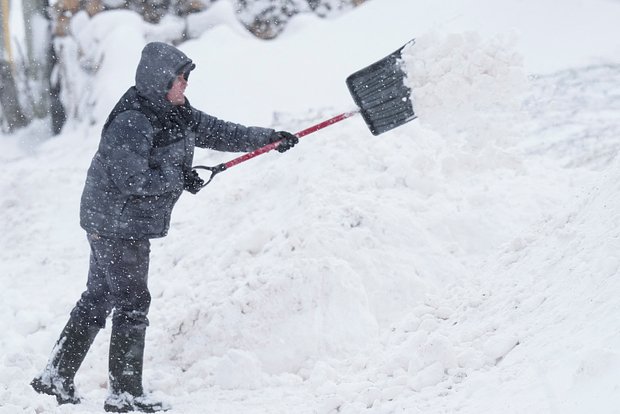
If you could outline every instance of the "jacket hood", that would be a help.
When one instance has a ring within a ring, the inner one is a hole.
[[[136,71],[135,82],[136,88],[139,94],[148,99],[157,105],[161,105],[168,106],[165,97],[171,86],[175,78],[184,71],[188,70],[192,70],[195,66],[192,61],[185,54],[175,47],[161,42],[150,42],[142,50],[141,58]]]

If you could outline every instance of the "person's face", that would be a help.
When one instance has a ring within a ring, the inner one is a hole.
[[[166,95],[166,99],[174,105],[183,105],[185,102],[185,98],[184,93],[187,86],[187,81],[184,74],[180,74],[174,79],[172,86]]]

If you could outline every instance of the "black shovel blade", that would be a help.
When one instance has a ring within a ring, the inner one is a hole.
[[[416,118],[413,108],[409,89],[404,83],[406,75],[402,68],[401,51],[415,40],[411,41],[390,55],[350,75],[346,80],[347,86],[365,121],[373,135],[378,135],[397,127]]]

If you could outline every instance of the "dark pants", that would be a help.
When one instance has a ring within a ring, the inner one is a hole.
[[[57,396],[62,403],[69,402],[74,403],[79,400],[74,394],[73,380],[99,330],[105,327],[106,319],[114,308],[109,362],[111,385],[112,390],[119,393],[128,392],[134,395],[142,395],[142,366],[145,332],[148,322],[147,316],[151,298],[147,286],[150,245],[149,240],[130,240],[105,238],[94,235],[88,235],[91,251],[87,288],[71,312],[69,320],[65,326],[54,348],[45,370],[33,380],[32,385],[37,391]]]
[[[91,327],[105,328],[105,320],[114,308],[113,325],[119,329],[127,328],[131,329],[148,327],[148,320],[147,316],[151,299],[147,284],[150,248],[149,240],[133,240],[105,238],[95,235],[89,234],[88,239],[91,248],[90,263],[87,286],[71,313],[72,317]]]

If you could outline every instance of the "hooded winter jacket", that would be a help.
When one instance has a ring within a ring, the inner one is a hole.
[[[181,73],[194,67],[192,61],[181,51],[165,43],[153,42],[145,46],[136,72],[135,85],[126,92],[112,111],[104,126],[99,146],[88,171],[81,200],[80,219],[81,225],[87,232],[106,237],[129,239],[148,239],[167,235],[172,209],[184,189],[183,172],[191,169],[195,146],[230,152],[251,151],[278,139],[273,130],[268,128],[248,127],[220,120],[194,108],[186,101],[185,105],[172,105],[165,97],[175,78]]]

